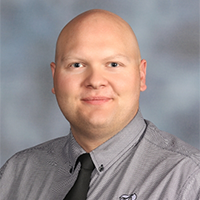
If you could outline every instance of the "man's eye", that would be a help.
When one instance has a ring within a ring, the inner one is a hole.
[[[108,65],[111,67],[118,67],[120,65],[118,63],[112,62]]]
[[[79,68],[83,66],[81,63],[75,63],[71,65],[71,66],[75,68]]]

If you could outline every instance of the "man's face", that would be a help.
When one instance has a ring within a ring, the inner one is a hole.
[[[139,96],[140,92],[146,89],[145,81],[146,69],[146,63],[143,59],[140,63],[135,56],[136,52],[134,46],[132,39],[127,39],[127,34],[124,35],[123,31],[113,25],[97,23],[96,25],[90,26],[81,26],[78,30],[74,29],[71,34],[66,37],[62,37],[61,41],[62,45],[56,64],[51,63],[51,67],[54,80],[54,88],[51,90],[55,93],[60,108],[66,118],[71,123],[72,132],[80,131],[85,132],[89,132],[99,137],[103,134],[107,134],[117,132],[124,128],[131,120],[135,115],[139,106]]]

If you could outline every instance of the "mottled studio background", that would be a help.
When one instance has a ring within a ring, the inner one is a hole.
[[[142,55],[148,62],[147,79],[148,89],[141,96],[141,108],[144,118],[149,119],[161,129],[171,133],[194,146],[198,148],[200,143],[199,138],[199,96],[199,1],[197,0],[105,0],[50,0],[46,1],[42,0],[1,0],[1,125],[1,136],[0,145],[1,165],[12,155],[17,151],[27,148],[53,138],[65,135],[69,132],[69,126],[59,110],[54,96],[51,92],[52,82],[51,73],[49,63],[54,60],[54,53],[56,40],[60,31],[66,23],[78,14],[89,9],[96,8],[106,9],[119,15],[130,23],[138,39]]]

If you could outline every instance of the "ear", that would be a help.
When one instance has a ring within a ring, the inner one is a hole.
[[[56,64],[53,62],[51,62],[50,65],[52,73],[52,76],[54,80],[55,68],[56,70]],[[53,86],[52,91],[52,93],[55,94],[55,90]]]
[[[140,91],[145,91],[147,87],[146,84],[146,70],[147,64],[146,60],[142,59],[141,61],[139,71],[140,69]]]

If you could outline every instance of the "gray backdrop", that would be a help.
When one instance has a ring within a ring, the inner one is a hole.
[[[119,15],[127,21],[132,27],[135,32],[138,39],[141,51],[142,57],[146,59],[148,64],[147,77],[147,90],[141,94],[141,102],[140,107],[144,117],[156,124],[159,128],[177,136],[183,140],[198,148],[199,148],[199,48],[199,4],[198,0],[168,0],[164,1],[158,0],[71,0],[50,0],[46,1],[42,0],[2,0],[1,5],[1,125],[1,136],[0,145],[1,165],[12,155],[18,151],[43,142],[50,139],[68,134],[69,130],[69,125],[62,115],[58,107],[54,96],[51,92],[52,82],[51,73],[49,63],[54,60],[54,53],[56,40],[60,31],[66,23],[78,14],[89,9],[96,8],[102,8],[113,12]]]

